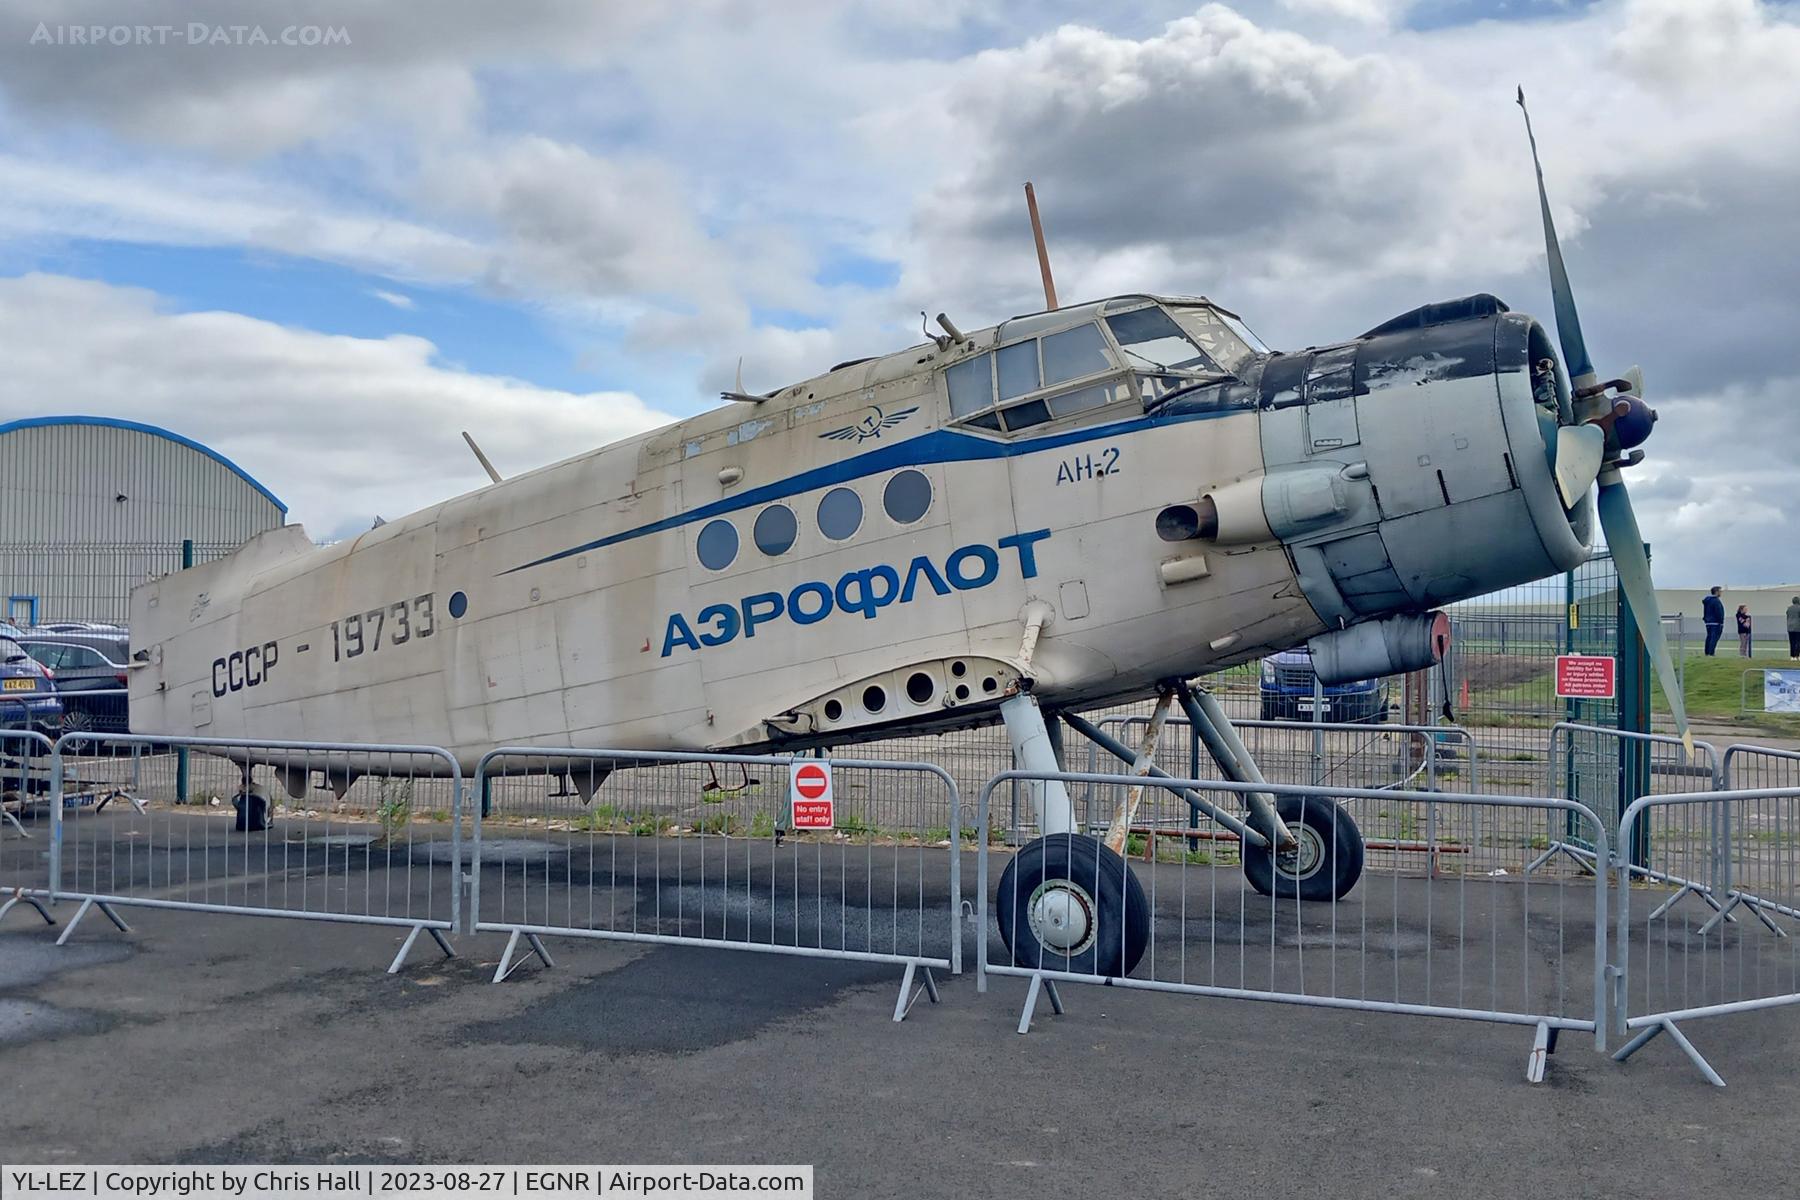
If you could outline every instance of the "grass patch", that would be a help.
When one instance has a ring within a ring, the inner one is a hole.
[[[1752,675],[1745,697],[1743,674],[1748,669],[1798,670],[1800,666],[1783,656],[1761,655],[1748,659],[1733,654],[1727,657],[1723,641],[1718,656],[1709,658],[1702,654],[1690,654],[1682,665],[1684,676],[1684,697],[1689,717],[1732,723],[1752,718],[1754,723],[1765,728],[1790,732],[1800,731],[1800,714],[1767,714],[1762,712],[1762,678]],[[1652,679],[1652,707],[1654,712],[1669,713],[1667,701],[1653,672]],[[1747,702],[1748,714],[1740,714],[1740,704]]]
[[[696,828],[699,833],[726,836],[735,836],[743,833],[744,825],[741,817],[729,812],[721,812],[707,816],[697,823]]]

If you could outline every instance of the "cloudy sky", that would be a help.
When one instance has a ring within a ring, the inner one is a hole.
[[[1800,581],[1800,9],[1770,0],[1256,0],[1225,4],[979,0],[592,3],[585,0],[292,1],[259,7],[203,0],[0,0],[0,416],[101,413],[151,421],[215,445],[269,485],[317,537],[342,536],[482,481],[457,432],[471,429],[503,472],[519,471],[713,405],[741,355],[746,386],[763,391],[853,357],[916,343],[921,308],[975,327],[1042,304],[1019,185],[1036,181],[1064,300],[1135,290],[1201,291],[1236,309],[1274,346],[1338,341],[1418,303],[1484,290],[1548,317],[1535,194],[1513,86],[1526,86],[1590,345],[1603,371],[1641,362],[1663,420],[1631,485],[1663,586]]]

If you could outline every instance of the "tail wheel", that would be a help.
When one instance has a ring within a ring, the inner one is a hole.
[[[996,914],[1002,939],[1016,965],[1037,969],[1113,977],[1129,976],[1146,950],[1150,934],[1150,906],[1141,886],[1122,858],[1093,838],[1076,834],[1058,834],[1032,841],[1018,852],[1001,876],[996,894]]]
[[[1263,895],[1310,901],[1335,901],[1350,893],[1359,879],[1364,865],[1364,841],[1355,823],[1339,805],[1324,797],[1287,795],[1277,799],[1276,811],[1295,838],[1295,846],[1272,853],[1270,848],[1243,844],[1244,873],[1252,888]]]
[[[232,802],[236,811],[235,830],[245,832],[263,831],[269,828],[271,807],[267,797],[258,792],[248,790],[239,794]]]

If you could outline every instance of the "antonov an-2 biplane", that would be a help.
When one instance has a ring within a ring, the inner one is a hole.
[[[944,316],[930,341],[756,396],[728,392],[729,406],[478,490],[322,549],[294,525],[264,534],[228,558],[150,582],[133,592],[132,728],[193,736],[444,745],[471,769],[484,751],[507,744],[646,750],[789,751],[1004,721],[1022,768],[1055,770],[1065,724],[1106,742],[1075,710],[1149,695],[1178,701],[1228,779],[1263,781],[1216,700],[1186,680],[1304,643],[1327,684],[1422,668],[1440,659],[1448,637],[1442,605],[1570,570],[1591,552],[1597,512],[1669,697],[1677,698],[1643,548],[1619,472],[1639,460],[1652,420],[1636,377],[1602,380],[1589,362],[1538,173],[1562,359],[1539,323],[1485,294],[1414,309],[1339,345],[1271,353],[1231,313],[1206,298],[1130,295],[1042,311],[965,334]],[[1041,838],[1016,854],[999,886],[1001,929],[1019,961],[1128,974],[1148,937],[1148,904],[1123,860],[1078,827],[1064,786],[1033,785]],[[1243,820],[1190,793],[1188,802],[1242,836],[1247,880],[1260,892],[1331,902],[1355,886],[1363,840],[1347,813],[1326,799],[1250,795]],[[246,779],[239,828],[262,828],[268,801]],[[296,765],[286,784],[303,796],[309,775]]]

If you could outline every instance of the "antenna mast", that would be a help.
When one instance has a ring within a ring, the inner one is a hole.
[[[1044,290],[1046,309],[1053,310],[1059,308],[1047,252],[1046,245],[1033,184],[1027,180],[1024,188]]]

